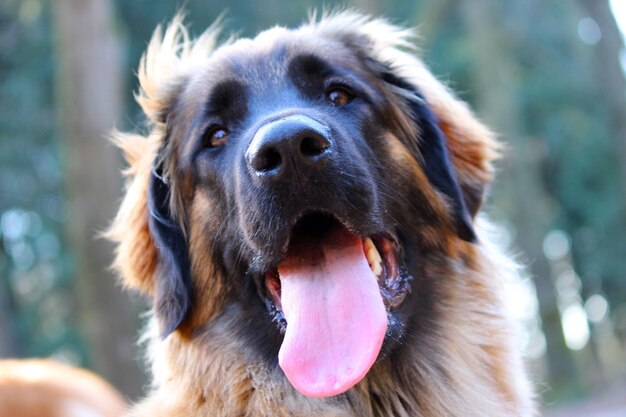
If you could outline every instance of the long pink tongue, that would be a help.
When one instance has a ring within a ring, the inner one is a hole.
[[[283,312],[287,323],[286,334],[279,353],[279,363],[291,384],[304,395],[315,397],[325,397],[337,395],[350,389],[364,377],[375,361],[381,348],[387,327],[387,316],[375,275],[371,271],[364,253],[361,239],[342,228],[334,231],[315,244],[295,245],[290,251],[287,258],[278,268],[281,284],[281,300]]]

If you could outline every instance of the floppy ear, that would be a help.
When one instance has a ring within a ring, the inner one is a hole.
[[[424,100],[426,110],[434,116],[433,121],[445,139],[446,148],[454,173],[462,194],[463,200],[471,218],[475,216],[481,207],[494,174],[493,161],[499,158],[502,147],[495,137],[494,133],[481,123],[471,111],[465,102],[458,99],[440,82],[422,66],[418,71],[423,71],[419,78],[424,78],[423,82],[418,84],[417,90]]]
[[[415,128],[418,135],[416,150],[416,159],[421,162],[423,170],[431,184],[448,198],[458,236],[466,241],[475,242],[476,236],[472,224],[472,214],[468,208],[462,191],[457,181],[455,170],[448,153],[449,141],[439,126],[437,117],[430,109],[428,104],[415,87],[389,72],[385,72],[381,78],[386,82],[401,90],[401,100],[405,101],[405,107]]]
[[[158,267],[155,274],[154,303],[154,309],[161,323],[161,327],[163,338],[177,329],[185,318],[191,307],[192,297],[192,288],[190,264],[187,240],[180,226],[172,217],[170,210],[170,187],[163,177],[160,166],[155,166],[152,171],[148,191],[149,229],[158,254]]]
[[[470,242],[476,242],[476,235],[473,228],[471,215],[466,205],[466,201],[457,181],[454,168],[448,154],[448,140],[439,127],[437,119],[423,99],[417,95],[408,103],[412,118],[418,125],[421,136],[418,144],[418,148],[425,173],[432,185],[449,198],[455,226],[459,237]]]
[[[160,322],[163,336],[167,335],[176,329],[184,319],[191,306],[191,282],[189,261],[186,241],[181,228],[172,218],[169,208],[169,187],[154,164],[160,147],[161,133],[156,132],[147,138],[140,135],[116,133],[113,140],[123,151],[130,165],[126,172],[129,179],[122,204],[106,236],[117,243],[116,255],[113,266],[120,276],[122,284],[126,287],[137,290],[152,298],[156,315]]]

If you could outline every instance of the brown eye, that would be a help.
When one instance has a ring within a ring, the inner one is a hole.
[[[326,98],[329,102],[335,106],[339,107],[344,105],[348,103],[354,99],[354,96],[348,91],[344,88],[340,87],[331,87],[326,93]]]
[[[221,127],[216,128],[212,129],[208,137],[207,143],[208,147],[212,148],[216,148],[225,145],[227,141],[229,136],[228,132],[225,128]]]

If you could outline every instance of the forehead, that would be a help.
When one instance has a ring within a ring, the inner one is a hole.
[[[274,28],[259,34],[255,39],[242,39],[217,49],[200,69],[192,74],[188,84],[196,92],[204,90],[209,91],[213,87],[227,81],[236,81],[244,85],[250,91],[271,89],[284,84],[294,67],[300,65],[303,70],[313,73],[322,71],[327,66],[337,69],[349,69],[356,72],[360,72],[359,60],[356,53],[338,39],[313,33],[281,28]]]

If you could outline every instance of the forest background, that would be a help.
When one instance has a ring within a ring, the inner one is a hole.
[[[135,400],[147,382],[136,340],[147,301],[121,290],[108,267],[112,259],[113,245],[95,236],[111,221],[122,194],[122,158],[105,138],[110,129],[141,129],[146,124],[131,94],[138,89],[135,73],[141,54],[157,24],[167,22],[181,7],[186,10],[192,33],[198,35],[226,9],[225,29],[246,37],[275,24],[293,26],[305,20],[309,9],[344,5],[417,29],[423,58],[437,76],[447,82],[507,143],[506,157],[498,164],[498,177],[486,210],[498,226],[500,239],[528,269],[528,277],[513,284],[509,303],[524,329],[522,347],[545,407],[555,415],[574,416],[574,411],[598,403],[603,410],[626,409],[626,359],[626,77],[626,0],[456,0],[390,1],[353,0],[346,3],[267,0],[226,0],[173,2],[165,0],[1,0],[0,5],[0,357],[49,357],[95,370]]]

